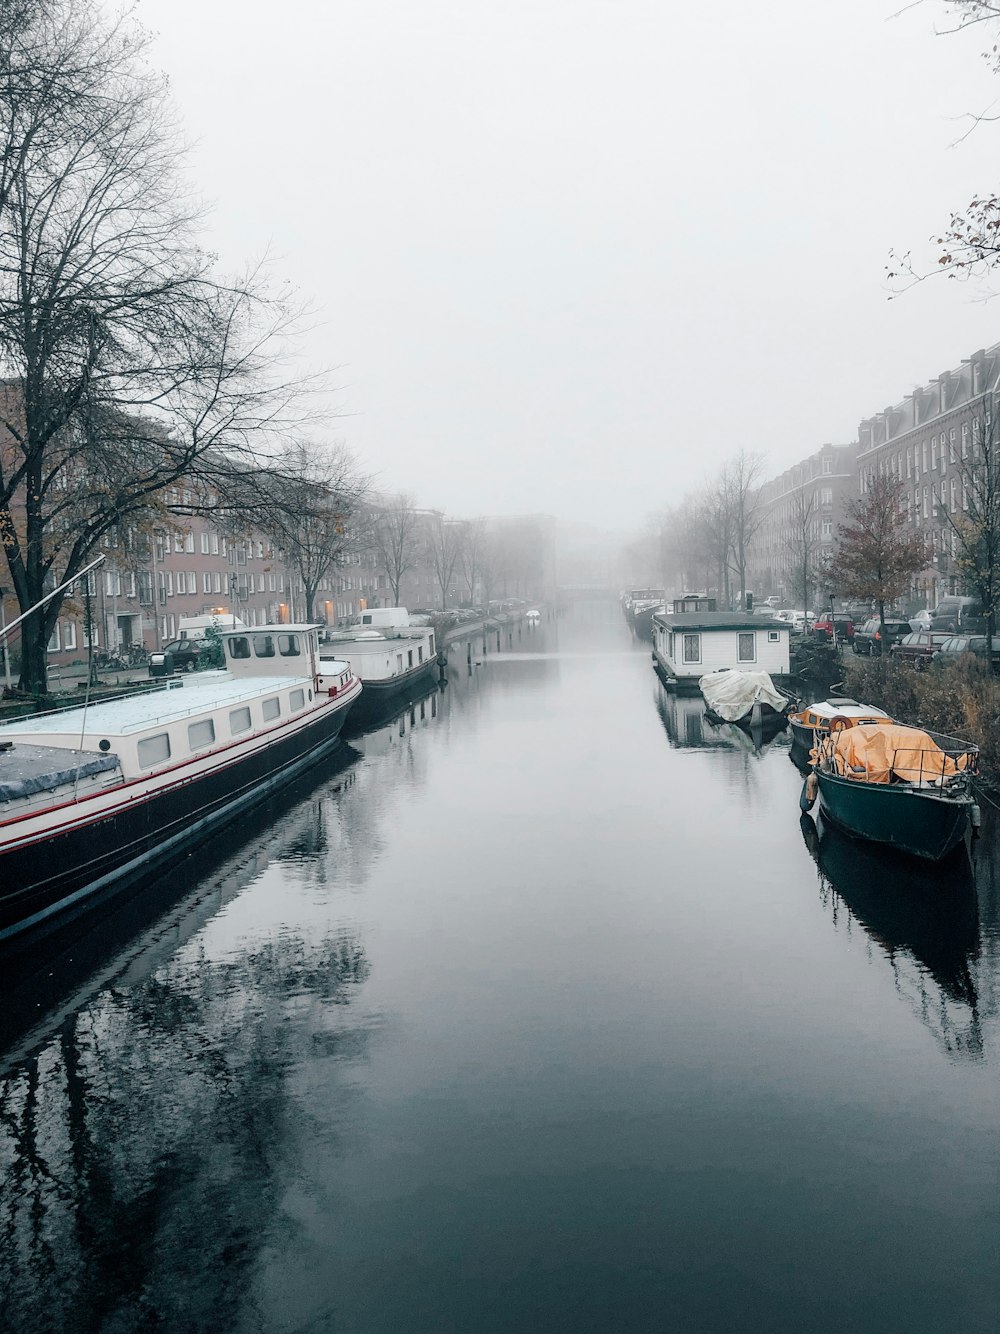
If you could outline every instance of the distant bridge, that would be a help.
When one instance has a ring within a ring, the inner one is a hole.
[[[617,589],[599,586],[579,585],[570,585],[558,587],[557,597],[560,602],[569,602],[613,599],[617,600],[621,593]]]

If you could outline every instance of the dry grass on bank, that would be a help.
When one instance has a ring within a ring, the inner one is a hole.
[[[1000,679],[992,675],[982,661],[970,654],[964,654],[948,664],[935,664],[924,671],[917,671],[892,659],[848,659],[845,665],[845,692],[859,700],[883,709],[898,721],[970,740],[980,747],[982,772],[994,783],[1000,781]]]

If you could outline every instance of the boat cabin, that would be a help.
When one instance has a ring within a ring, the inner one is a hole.
[[[656,614],[653,618],[653,657],[670,681],[696,688],[699,679],[708,673],[725,668],[748,671],[763,671],[775,676],[787,675],[790,667],[790,625],[742,613],[719,612],[712,609]]]

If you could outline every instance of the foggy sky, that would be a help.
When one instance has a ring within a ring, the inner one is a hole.
[[[419,502],[462,515],[540,510],[613,528],[638,524],[650,510],[674,503],[738,447],[763,450],[774,473],[825,443],[854,440],[858,422],[1000,336],[1000,308],[972,286],[938,278],[890,302],[883,274],[891,246],[933,259],[928,241],[977,191],[994,189],[999,126],[984,126],[959,145],[964,112],[985,108],[1000,92],[978,52],[984,35],[936,36],[948,13],[934,0],[892,18],[903,0],[711,0],[285,0],[143,0],[139,8],[195,146],[193,184],[214,206],[210,241],[230,267],[265,250],[319,313],[308,343],[309,361],[338,368],[334,437],[347,441],[387,489],[412,489]]]

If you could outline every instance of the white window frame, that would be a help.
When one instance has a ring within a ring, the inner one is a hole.
[[[754,663],[757,661],[756,648],[756,636],[754,630],[748,631],[739,631],[737,634],[737,659],[739,663]],[[747,640],[752,651],[752,656],[748,657],[744,655],[744,645]]]
[[[682,660],[683,664],[697,665],[702,663],[702,635],[698,632],[682,632]],[[693,653],[688,650],[693,649]]]

